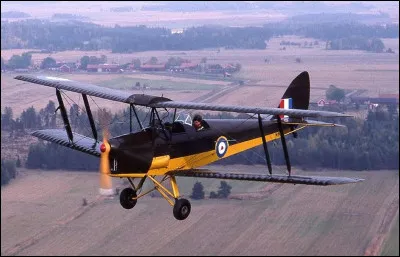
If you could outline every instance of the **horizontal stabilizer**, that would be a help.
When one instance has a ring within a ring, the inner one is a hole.
[[[229,173],[225,173],[208,171],[196,170],[187,170],[185,171],[178,171],[174,172],[174,176],[191,177],[201,177],[208,178],[227,179],[234,180],[255,181],[296,184],[317,185],[323,186],[330,185],[337,185],[342,184],[355,183],[363,181],[363,179],[356,178],[338,177],[311,176],[303,176],[271,175],[263,174]]]
[[[73,141],[71,143],[65,130],[59,129],[48,129],[44,130],[40,130],[36,131],[30,134],[41,139],[62,145],[69,148],[99,157],[100,157],[100,151],[99,149],[101,142],[95,140],[95,139],[84,136],[73,132]]]

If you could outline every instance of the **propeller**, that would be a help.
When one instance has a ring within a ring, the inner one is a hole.
[[[101,145],[100,146],[100,153],[101,151],[100,160],[100,190],[99,188],[100,195],[110,196],[114,194],[114,192],[112,186],[112,180],[110,176],[110,172],[109,153],[111,149],[111,147],[109,143],[108,142],[109,134],[109,130],[107,125],[103,125],[103,141]],[[108,124],[105,121],[104,124]]]

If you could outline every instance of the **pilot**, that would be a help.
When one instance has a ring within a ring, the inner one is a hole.
[[[196,130],[197,131],[203,130],[204,128],[204,126],[202,124],[202,119],[201,115],[197,114],[196,114],[193,119],[193,126]]]

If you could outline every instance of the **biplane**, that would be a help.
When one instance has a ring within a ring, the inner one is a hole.
[[[356,178],[293,175],[285,136],[291,134],[296,138],[298,131],[309,126],[339,126],[338,124],[309,119],[305,118],[317,118],[352,117],[349,115],[336,112],[309,110],[310,88],[310,80],[308,72],[304,71],[293,80],[285,92],[277,108],[224,105],[205,103],[174,101],[166,97],[131,93],[78,82],[63,78],[46,76],[18,75],[15,79],[55,88],[61,114],[65,129],[46,129],[32,132],[32,135],[40,139],[56,143],[100,158],[101,186],[103,193],[109,193],[111,177],[126,178],[131,185],[122,190],[119,197],[121,206],[126,209],[132,209],[136,204],[138,199],[156,189],[169,203],[173,208],[173,215],[178,220],[184,220],[190,215],[191,205],[187,199],[181,197],[176,177],[180,176],[187,177],[214,178],[221,179],[315,185],[332,185],[354,183],[363,180]],[[88,95],[129,104],[130,132],[109,139],[105,134],[100,140],[88,100]],[[201,167],[261,145],[263,146],[268,172],[264,174],[229,173],[215,172]],[[81,94],[94,138],[76,133],[72,131],[62,96],[60,91],[69,91]],[[251,118],[243,119],[201,119],[203,129],[199,131],[193,127],[190,115],[186,118],[176,117],[177,109],[202,110],[251,114]],[[273,174],[268,147],[268,142],[281,139],[288,174]],[[136,107],[147,107],[150,115],[148,124],[143,126],[137,114]],[[174,109],[174,115],[167,122],[160,118],[159,110]],[[146,179],[155,185],[149,191],[141,192]],[[132,123],[135,117],[141,128],[132,132]],[[169,180],[171,189],[162,184]],[[103,178],[108,177],[109,181]]]

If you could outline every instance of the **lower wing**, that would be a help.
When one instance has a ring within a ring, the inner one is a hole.
[[[298,176],[290,175],[292,176],[282,175],[253,174],[245,173],[227,173],[215,172],[207,170],[201,169],[194,169],[192,170],[178,171],[174,171],[168,174],[177,176],[186,177],[196,177],[224,179],[234,180],[255,181],[296,184],[317,185],[323,186],[330,185],[334,185],[354,183],[360,182],[364,180],[359,178],[336,177],[314,176]]]
[[[70,141],[66,131],[62,129],[47,129],[41,130],[36,131],[30,134],[41,139],[62,145],[69,148],[90,154],[95,156],[100,157],[100,152],[99,147],[101,143],[92,138],[81,135],[73,132],[73,142]]]

